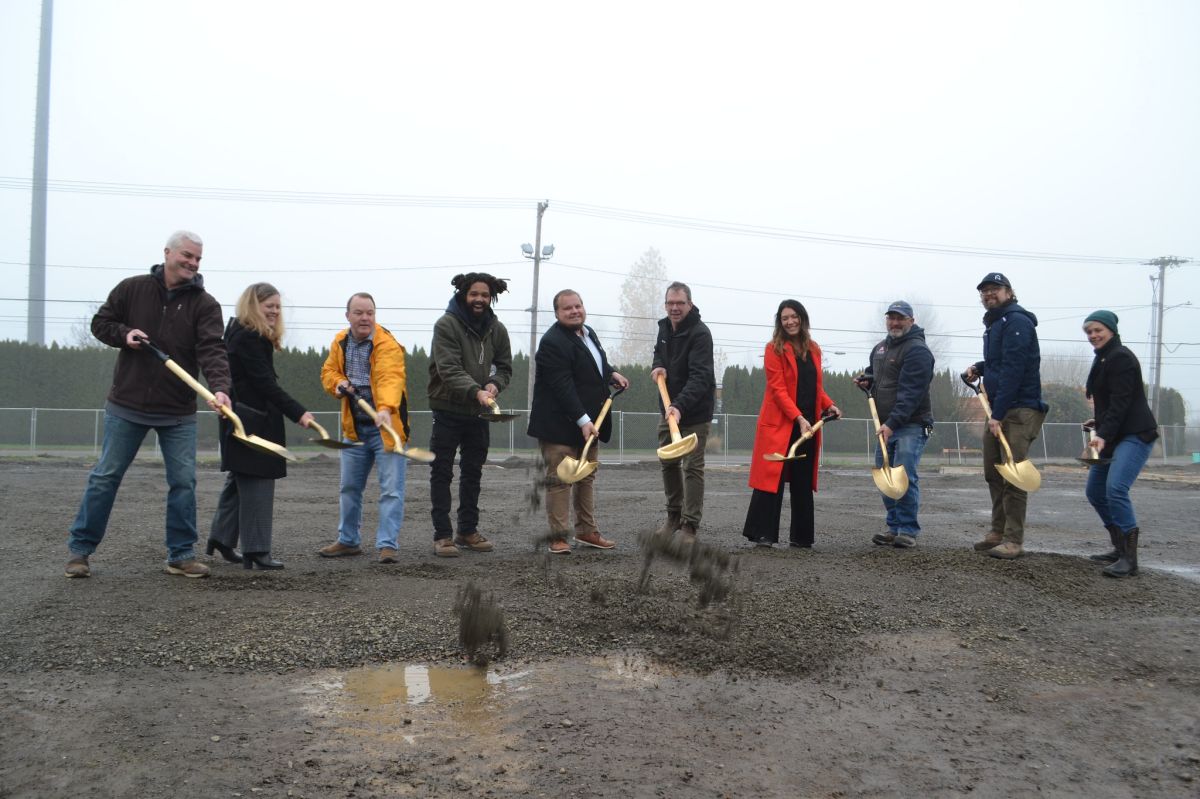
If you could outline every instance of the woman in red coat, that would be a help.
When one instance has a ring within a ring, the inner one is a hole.
[[[820,347],[810,338],[808,313],[799,301],[788,299],[780,304],[775,317],[774,334],[764,353],[766,388],[758,419],[749,483],[753,491],[742,535],[757,545],[768,547],[778,542],[784,483],[790,486],[792,513],[789,538],[791,547],[811,548],[814,540],[814,512],[813,493],[816,489],[820,432],[800,446],[797,453],[807,455],[802,459],[784,462],[763,460],[766,453],[784,453],[828,409],[838,418],[842,414],[823,388]]]

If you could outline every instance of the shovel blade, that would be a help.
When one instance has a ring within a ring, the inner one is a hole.
[[[1041,475],[1031,462],[1027,460],[1014,463],[1001,463],[996,466],[998,473],[1008,482],[1018,488],[1031,493],[1039,490],[1041,483]]]
[[[783,462],[797,460],[806,458],[807,454],[798,454],[790,456],[778,453],[768,453],[763,455],[764,460],[772,462]]]
[[[415,447],[410,447],[405,449],[398,449],[397,453],[415,462],[425,464],[432,463],[436,457],[431,451]]]
[[[697,445],[698,439],[696,433],[692,433],[687,436],[683,437],[678,440],[659,448],[656,453],[660,460],[674,460],[682,457],[693,451]]]
[[[879,491],[892,499],[899,499],[907,493],[909,485],[906,470],[902,467],[891,467],[887,469],[879,468],[872,468],[872,477]]]
[[[582,462],[568,456],[557,466],[557,475],[562,482],[570,484],[578,482],[590,475],[596,470],[598,463],[593,461],[586,461]]]
[[[248,446],[259,451],[275,455],[291,461],[295,461],[298,459],[283,446],[267,440],[257,435],[248,435],[244,436],[238,435],[235,430],[233,435],[237,439],[241,441]]]
[[[362,446],[361,442],[345,442],[338,440],[326,438],[312,438],[308,442],[324,447],[332,449],[344,449]]]

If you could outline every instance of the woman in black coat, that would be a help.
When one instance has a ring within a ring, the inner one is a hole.
[[[1140,531],[1129,495],[1130,488],[1147,461],[1158,436],[1157,423],[1147,403],[1140,365],[1135,355],[1121,343],[1118,333],[1116,313],[1099,309],[1086,318],[1083,329],[1096,354],[1087,379],[1086,391],[1094,406],[1094,418],[1084,425],[1094,429],[1096,436],[1089,444],[1097,450],[1099,458],[1110,461],[1091,466],[1085,490],[1087,497],[1109,532],[1113,550],[1107,554],[1092,556],[1093,560],[1110,564],[1102,571],[1106,576],[1125,577],[1138,573],[1137,550]]]
[[[279,292],[270,283],[257,283],[248,287],[239,298],[235,317],[229,320],[224,336],[233,386],[231,399],[247,433],[285,445],[284,416],[306,428],[313,422],[313,416],[279,386],[273,366],[273,352],[281,348],[284,326]],[[221,469],[229,473],[221,494],[207,544],[207,553],[219,552],[226,561],[243,563],[245,568],[282,569],[284,564],[271,558],[274,481],[286,476],[286,460],[251,448],[231,436],[233,426],[223,417],[220,431]],[[243,552],[239,554],[236,549],[240,537]]]

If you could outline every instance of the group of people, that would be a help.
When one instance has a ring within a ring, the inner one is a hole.
[[[210,569],[198,560],[195,492],[196,402],[192,388],[165,370],[143,345],[150,342],[195,378],[202,371],[212,393],[208,406],[221,414],[221,469],[227,473],[205,549],[249,569],[282,569],[271,553],[274,482],[287,474],[285,460],[245,444],[245,434],[284,445],[284,419],[309,428],[315,417],[280,386],[272,362],[285,334],[280,292],[267,282],[247,286],[226,325],[199,272],[203,244],[196,234],[181,230],[168,238],[163,263],[117,284],[91,322],[97,339],[120,350],[105,405],[105,439],[69,533],[66,577],[88,577],[124,474],[150,429],[158,435],[168,486],[165,531],[168,574],[205,578]],[[480,529],[479,497],[490,441],[487,413],[513,376],[509,336],[492,308],[507,283],[485,272],[456,275],[453,294],[433,330],[428,397],[432,415],[430,489],[434,555],[441,557],[493,550],[494,544]],[[411,438],[405,348],[377,321],[374,297],[359,291],[346,304],[347,327],[336,334],[321,372],[322,387],[341,402],[339,511],[338,538],[317,553],[328,558],[362,555],[362,499],[374,467],[381,490],[374,550],[380,563],[396,563],[404,514],[406,459],[398,452]],[[565,556],[575,545],[607,550],[616,545],[600,531],[595,514],[594,471],[570,482],[559,477],[559,466],[568,458],[581,465],[598,460],[598,444],[609,440],[612,422],[602,413],[606,401],[630,384],[609,361],[578,292],[565,288],[553,297],[555,322],[543,335],[533,361],[535,377],[528,428],[544,461],[548,553]],[[813,547],[821,421],[843,415],[823,386],[821,349],[811,337],[809,314],[798,300],[780,302],[764,357],[766,386],[757,426],[749,482],[752,492],[742,534],[758,547],[778,544],[784,485],[791,497],[790,546]],[[1002,479],[999,433],[1006,434],[1015,460],[1024,459],[1045,418],[1035,316],[1018,305],[1007,277],[992,272],[977,286],[985,311],[984,359],[965,370],[965,379],[981,378],[993,410],[983,444],[984,471],[992,502],[990,531],[974,548],[1001,559],[1021,556],[1028,493]],[[1115,313],[1097,310],[1083,327],[1097,354],[1086,387],[1095,407],[1097,464],[1092,466],[1085,493],[1111,535],[1112,551],[1095,557],[1113,577],[1137,573],[1138,528],[1128,494],[1157,436],[1135,355],[1120,344]],[[683,456],[661,461],[666,518],[657,533],[695,541],[703,518],[705,454],[715,403],[713,340],[685,283],[673,282],[666,288],[649,377],[664,387],[658,438],[664,448],[678,435],[696,442]],[[909,302],[896,301],[885,311],[887,337],[873,349],[869,366],[854,381],[876,401],[880,416],[878,466],[884,457],[907,473],[908,489],[900,498],[884,497],[887,530],[873,535],[874,543],[910,549],[919,536],[919,462],[934,423],[929,393],[935,362]],[[453,465],[459,461],[458,511],[451,519]],[[795,445],[795,459],[763,458]],[[232,410],[244,428],[237,430],[225,410]]]

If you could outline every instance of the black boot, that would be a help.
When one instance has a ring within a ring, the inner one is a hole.
[[[1137,553],[1139,534],[1139,528],[1133,528],[1123,538],[1120,560],[1102,570],[1104,575],[1117,578],[1136,575],[1138,570]]]
[[[1089,556],[1089,560],[1102,563],[1113,563],[1119,560],[1121,553],[1123,538],[1119,527],[1113,523],[1105,526],[1110,536],[1110,541],[1113,548],[1110,552]]]
[[[220,553],[221,557],[226,561],[232,563],[243,563],[243,556],[234,548],[223,544],[209,537],[206,547],[206,554],[210,556],[216,551]]]
[[[243,565],[245,569],[250,570],[256,567],[262,570],[279,570],[285,568],[282,562],[271,559],[269,552],[245,552],[243,555],[244,561]]]

